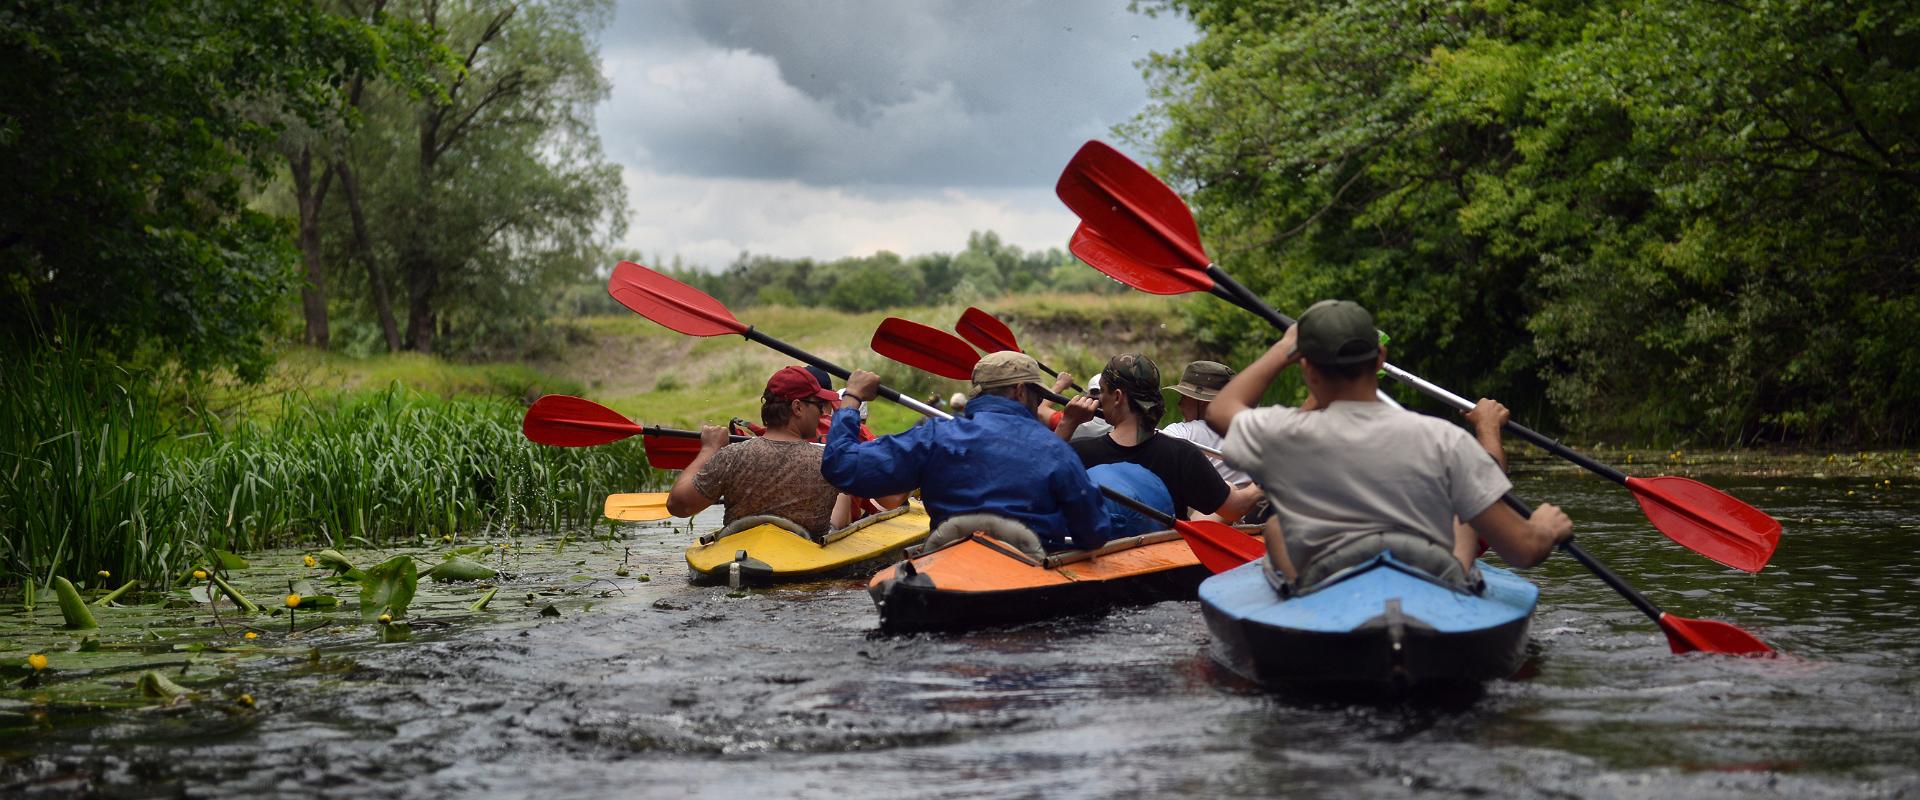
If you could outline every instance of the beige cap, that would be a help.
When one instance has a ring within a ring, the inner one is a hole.
[[[975,392],[1026,383],[1044,384],[1047,379],[1033,358],[1017,351],[1001,351],[986,355],[977,362],[972,373],[972,386]]]

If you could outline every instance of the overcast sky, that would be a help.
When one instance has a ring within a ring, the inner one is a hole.
[[[938,0],[849,0],[802,2],[763,0],[622,0],[601,42],[601,62],[613,89],[597,118],[606,153],[623,168],[632,216],[623,246],[719,269],[743,251],[785,257],[835,258],[886,249],[905,255],[963,249],[969,230],[993,230],[1023,248],[1063,247],[1076,221],[1052,194],[1052,184],[1076,148],[1088,138],[1113,139],[1111,129],[1144,109],[1148,98],[1138,62],[1152,51],[1169,52],[1196,36],[1186,19],[1129,13],[1126,0],[1048,0],[1033,2]]]

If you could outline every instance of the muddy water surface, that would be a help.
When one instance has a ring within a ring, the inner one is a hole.
[[[30,648],[48,650],[56,665],[37,688],[15,688],[25,672],[9,672],[0,712],[0,796],[817,797],[1347,796],[1850,797],[1920,794],[1920,628],[1911,621],[1920,596],[1920,489],[1915,480],[1710,478],[1786,522],[1787,534],[1771,566],[1757,577],[1724,569],[1673,546],[1645,523],[1625,489],[1578,473],[1530,464],[1517,467],[1517,495],[1567,507],[1587,548],[1676,615],[1733,621],[1792,655],[1774,660],[1671,656],[1651,623],[1565,558],[1527,574],[1543,587],[1528,668],[1472,697],[1378,707],[1264,694],[1211,664],[1197,603],[1171,602],[1106,615],[967,635],[880,636],[863,581],[845,580],[746,592],[687,586],[680,554],[688,529],[630,528],[619,542],[522,538],[499,562],[510,570],[488,612],[466,612],[477,587],[433,588],[416,607],[413,640],[383,645],[348,609],[330,626],[287,638],[284,616],[259,621],[256,641],[218,632],[207,615],[141,620],[134,611],[104,611],[156,629],[139,649],[63,654],[80,637],[57,630],[53,611],[6,617],[8,664]],[[201,699],[166,707],[134,696],[131,671],[114,672],[104,657],[171,660],[166,668]],[[300,572],[297,552],[255,555],[256,571]],[[257,700],[251,711],[231,701],[242,692]],[[611,574],[626,555],[630,576]]]

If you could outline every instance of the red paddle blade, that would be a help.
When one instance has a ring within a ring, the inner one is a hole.
[[[1182,264],[1204,270],[1211,262],[1204,252],[1193,216],[1179,196],[1153,174],[1103,142],[1089,141],[1073,156],[1056,185],[1056,195],[1086,223],[1149,264]]]
[[[1687,478],[1664,476],[1648,478],[1629,477],[1625,484],[1634,494],[1646,516],[1661,532],[1677,543],[1721,564],[1748,572],[1758,572],[1766,565],[1777,547],[1783,526],[1767,514],[1713,487]]]
[[[1741,655],[1770,655],[1776,652],[1755,636],[1733,625],[1719,621],[1687,619],[1663,612],[1659,619],[1660,626],[1667,635],[1672,653],[1700,652]]]
[[[540,444],[567,447],[600,445],[620,440],[641,432],[642,428],[613,410],[582,398],[562,395],[547,395],[536,400],[523,417],[523,434],[530,440]]]
[[[1022,351],[1012,331],[1005,323],[988,313],[975,307],[968,307],[954,327],[957,334],[972,345],[986,352]]]
[[[1138,290],[1153,294],[1170,295],[1209,291],[1214,283],[1204,271],[1191,268],[1179,262],[1149,264],[1122,249],[1103,234],[1083,223],[1076,228],[1068,247],[1075,256],[1109,277]]]
[[[980,356],[972,347],[954,335],[932,327],[898,318],[889,317],[883,321],[872,337],[871,346],[875,352],[897,362],[950,379],[966,381],[971,379],[973,368]]]
[[[746,333],[748,326],[738,321],[723,304],[700,291],[671,278],[637,264],[623,261],[616,266],[608,284],[608,292],[617,302],[638,314],[674,331],[693,336],[708,336]]]
[[[665,470],[678,470],[685,469],[699,452],[701,448],[700,439],[650,435],[645,435],[643,439],[647,460],[653,468]]]
[[[1216,573],[1235,568],[1266,555],[1264,544],[1249,535],[1224,524],[1212,521],[1175,521],[1175,527],[1203,566],[1211,572]]]

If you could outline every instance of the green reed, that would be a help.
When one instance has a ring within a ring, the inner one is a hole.
[[[594,520],[606,493],[662,487],[667,478],[646,466],[638,439],[596,448],[550,448],[528,442],[520,433],[521,404],[498,398],[439,399],[400,388],[338,397],[289,396],[271,422],[164,424],[166,408],[140,376],[73,352],[42,350],[27,369],[8,368],[0,376],[0,584],[108,570],[117,577],[167,581],[205,556],[205,548],[239,551],[281,546],[387,545],[479,530],[553,529]]]

